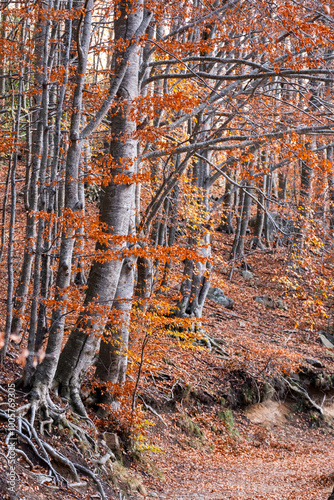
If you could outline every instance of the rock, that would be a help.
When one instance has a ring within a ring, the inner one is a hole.
[[[117,456],[119,453],[121,448],[120,446],[120,442],[117,434],[115,433],[113,433],[105,432],[103,436],[106,443],[110,450],[116,454]]]
[[[227,297],[221,289],[217,287],[210,287],[207,297],[208,300],[211,300],[228,309],[233,309],[234,302],[232,298]]]
[[[255,301],[269,308],[274,309],[276,308],[276,304],[274,300],[268,296],[258,296],[254,298]]]
[[[239,325],[241,328],[245,328],[246,327],[246,323],[243,321],[239,321]]]
[[[254,278],[254,274],[250,271],[246,270],[242,270],[244,271],[241,271],[241,276],[246,280],[252,280]]]
[[[326,336],[322,334],[320,334],[320,339],[323,345],[328,348],[333,349],[334,349],[334,344],[330,342]]]
[[[275,309],[277,308],[287,310],[287,306],[286,305],[282,299],[275,300],[270,297],[266,295],[264,296],[258,296],[254,297],[254,300],[268,308]]]
[[[317,368],[322,368],[323,366],[322,362],[320,360],[314,359],[306,358],[306,362],[313,366]]]
[[[73,483],[69,483],[69,487],[74,490],[80,492],[86,491],[88,488],[88,483],[83,481],[84,482]]]
[[[282,299],[278,299],[277,302],[277,306],[279,309],[288,310],[287,306],[283,300]]]
[[[319,331],[319,334],[324,336],[329,342],[334,345],[334,335],[333,335],[330,333],[326,331]]]

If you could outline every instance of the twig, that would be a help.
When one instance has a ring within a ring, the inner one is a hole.
[[[161,415],[156,412],[151,406],[147,404],[141,395],[138,395],[139,399],[140,398],[144,405],[146,409],[150,411],[161,420],[163,424],[167,427],[167,425],[163,418],[162,419]]]
[[[132,401],[132,410],[136,409],[135,408],[136,397],[142,368],[144,361],[144,354],[145,348],[147,344],[148,340],[149,337],[147,333],[146,334],[144,338],[142,346],[140,363],[139,365],[137,378],[133,394]]]

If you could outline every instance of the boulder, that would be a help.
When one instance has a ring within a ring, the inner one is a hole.
[[[322,332],[320,335],[320,339],[323,345],[328,348],[333,349],[334,349],[334,343],[332,343],[328,338],[326,334],[325,336]]]
[[[234,302],[232,298],[227,297],[221,289],[217,287],[210,287],[210,288],[207,295],[207,300],[211,300],[224,307],[228,309],[233,309]]]
[[[274,309],[276,308],[276,304],[274,300],[271,297],[267,296],[257,296],[253,299],[257,302],[269,308]]]
[[[246,280],[252,280],[254,278],[254,274],[250,271],[246,270],[242,270],[244,271],[241,271],[241,276]]]
[[[115,433],[106,432],[103,434],[104,440],[110,450],[118,457],[121,455],[121,447],[119,438],[117,434]]]
[[[264,296],[258,296],[254,297],[254,300],[268,308],[275,309],[277,308],[287,310],[287,307],[283,300],[281,299],[276,300],[266,295]]]
[[[322,362],[320,360],[314,359],[306,358],[306,362],[313,366],[314,367],[318,368],[322,368],[323,366]]]

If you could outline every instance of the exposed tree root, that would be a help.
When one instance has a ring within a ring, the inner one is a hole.
[[[38,460],[48,469],[48,473],[56,485],[71,487],[82,483],[78,474],[78,472],[82,473],[94,480],[102,500],[107,500],[102,484],[94,472],[88,468],[80,464],[73,462],[40,437],[37,432],[34,425],[37,416],[44,418],[40,422],[40,428],[42,436],[47,425],[51,433],[51,425],[56,425],[61,428],[66,428],[77,438],[86,451],[90,450],[90,456],[97,453],[97,442],[79,425],[72,423],[66,418],[64,410],[57,407],[48,396],[48,403],[35,400],[31,403],[21,407],[16,411],[17,427],[9,431],[6,440],[7,447],[9,444],[10,438],[15,434],[21,438],[30,448]],[[98,467],[105,470],[106,463],[114,458],[112,451],[105,445],[104,455],[95,455],[93,460],[94,468]],[[57,472],[51,462],[60,464],[67,469],[74,482],[72,484],[64,476]],[[32,462],[23,451],[18,449],[17,453],[22,456],[31,469],[33,466]],[[10,417],[6,411],[0,409],[0,419],[8,421]],[[86,421],[96,430],[92,421],[87,417]],[[30,421],[25,417],[29,411],[31,416]],[[81,454],[80,450],[76,447],[77,452]]]
[[[208,334],[206,332],[203,338],[210,352],[214,351],[218,354],[224,357],[229,357],[229,353],[219,344],[224,344],[225,342],[218,338],[219,339],[214,338]]]
[[[290,389],[291,390],[300,394],[305,397],[314,408],[322,415],[323,415],[323,411],[322,407],[315,402],[309,395],[306,390],[295,381],[290,378],[290,381],[286,378],[282,377],[283,381],[287,384]]]

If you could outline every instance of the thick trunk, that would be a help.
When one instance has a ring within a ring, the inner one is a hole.
[[[81,380],[92,363],[100,342],[100,338],[107,322],[110,309],[116,295],[123,263],[123,255],[126,237],[129,229],[130,219],[134,216],[135,206],[135,184],[119,184],[115,178],[118,174],[130,176],[136,171],[135,160],[137,153],[137,142],[133,137],[136,127],[135,122],[131,119],[130,112],[132,101],[138,96],[138,76],[139,56],[138,51],[132,55],[118,93],[118,97],[123,103],[122,110],[115,108],[111,126],[113,139],[110,146],[110,154],[113,159],[113,167],[109,184],[105,189],[101,211],[101,221],[110,237],[109,243],[104,245],[98,245],[97,252],[108,258],[95,261],[89,274],[85,303],[85,308],[69,338],[60,357],[55,378],[55,383],[60,393],[71,399],[73,405],[79,413],[84,413],[84,409],[80,401],[79,392]],[[128,13],[128,2],[123,1],[117,6],[121,13],[115,22],[115,39],[128,40],[135,32],[141,22],[143,14],[141,2],[136,12]],[[124,242],[118,243],[116,236],[124,236]]]
[[[130,259],[124,259],[112,309],[115,314],[111,322],[110,326],[106,328],[100,347],[96,368],[95,376],[102,381],[120,384],[124,383],[125,379],[127,363],[127,353],[129,337],[129,329],[130,313],[132,305],[134,282],[134,262]]]

